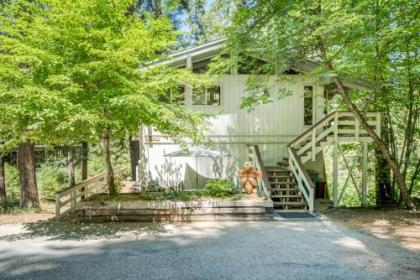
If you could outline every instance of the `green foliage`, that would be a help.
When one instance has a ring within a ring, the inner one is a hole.
[[[231,181],[224,179],[214,179],[216,180],[212,180],[208,181],[205,187],[208,191],[210,195],[210,196],[219,197],[226,197],[231,196],[236,193],[235,187]]]
[[[0,213],[8,213],[14,211],[20,207],[20,193],[19,178],[19,174],[17,168],[7,163],[5,165],[5,171],[6,177],[5,175],[6,185],[6,195],[7,193],[6,199],[0,202]]]
[[[68,179],[65,167],[61,166],[44,164],[38,169],[37,175],[38,189],[41,199],[46,200],[54,200],[56,192],[60,191],[68,186]]]
[[[6,117],[0,121],[4,124],[4,139],[10,139],[8,148],[22,139],[7,129],[17,127],[28,140],[45,142],[49,140],[55,142],[72,140],[101,138],[105,128],[110,128],[113,136],[124,137],[127,132],[133,133],[137,131],[139,123],[156,126],[161,132],[165,132],[173,136],[188,134],[195,136],[199,130],[200,119],[197,114],[191,114],[177,106],[171,106],[158,101],[157,96],[182,81],[189,82],[192,75],[186,71],[159,67],[147,67],[140,70],[139,66],[161,58],[161,53],[175,44],[175,35],[167,18],[163,17],[148,17],[143,20],[135,16],[128,16],[126,13],[132,1],[99,1],[93,0],[71,1],[45,0],[42,7],[32,2],[25,4],[25,8],[14,4],[5,5],[4,12],[13,16],[4,16],[1,23],[5,28],[7,35],[0,36],[4,51],[3,58],[0,62],[8,71],[0,72],[3,89],[0,100],[7,105],[19,98],[19,103],[23,108],[6,106]],[[29,135],[28,127],[35,128]],[[37,34],[37,36],[25,36],[28,34]],[[9,34],[21,34],[14,37]],[[27,49],[32,51],[29,57]],[[23,118],[16,118],[17,113]]]
[[[186,70],[150,65],[150,62],[164,59],[164,55],[176,42],[176,35],[167,17],[144,14],[141,18],[132,13],[132,0],[115,1],[111,0],[41,0],[20,2],[13,1],[1,2],[0,23],[2,30],[0,37],[0,102],[2,109],[0,116],[0,154],[14,150],[19,143],[27,142],[51,145],[63,144],[69,145],[83,141],[96,144],[102,139],[125,139],[127,135],[137,134],[139,123],[155,128],[180,142],[187,136],[195,142],[202,141],[202,117],[200,113],[193,113],[178,105],[161,102],[158,97],[181,84],[203,84],[206,80]],[[50,170],[45,176],[48,185],[40,185],[47,198],[61,186],[56,174]]]
[[[226,71],[243,61],[242,57],[251,56],[265,60],[267,69],[275,69],[277,74],[282,74],[282,70],[297,64],[305,65],[309,62],[314,68],[311,74],[321,78],[315,83],[326,84],[333,84],[333,78],[338,76],[342,80],[355,81],[367,89],[352,90],[348,95],[361,112],[368,110],[382,112],[382,139],[399,168],[408,188],[414,189],[417,184],[415,175],[420,173],[418,146],[420,107],[418,91],[419,62],[418,9],[417,1],[371,1],[367,0],[357,1],[325,1],[311,0],[299,1],[265,0],[238,3],[231,27],[227,31],[229,38],[226,49],[215,66],[219,73],[224,65]],[[269,96],[260,90],[250,90],[248,96],[243,101],[243,107],[251,108],[259,104],[270,102]],[[349,109],[339,99],[334,109]],[[387,196],[394,197],[394,201],[399,201],[392,190]],[[398,184],[401,189],[406,189],[402,184]],[[387,166],[378,166],[385,170]]]
[[[0,201],[0,214],[5,213],[9,213],[14,212],[19,209],[20,205],[20,200],[16,198],[10,197],[12,198],[8,197],[4,200]]]
[[[5,165],[5,174],[6,190],[7,198],[11,199],[12,200],[19,200],[20,198],[20,189],[19,174],[18,169],[14,166],[7,163]]]

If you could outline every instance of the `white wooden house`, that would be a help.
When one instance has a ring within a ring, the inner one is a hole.
[[[256,167],[265,169],[262,184],[280,209],[307,208],[313,211],[314,186],[306,171],[315,169],[324,180],[324,163],[322,148],[327,145],[337,143],[334,156],[338,158],[338,145],[340,141],[370,141],[351,114],[346,112],[334,113],[327,116],[326,105],[330,82],[309,74],[313,67],[310,63],[304,65],[288,65],[284,70],[284,74],[279,76],[265,75],[269,91],[274,102],[256,106],[254,110],[240,109],[241,98],[247,95],[247,81],[249,74],[243,73],[237,68],[230,73],[221,76],[219,85],[205,90],[195,89],[188,85],[182,88],[184,93],[182,101],[189,110],[206,112],[212,115],[209,119],[210,126],[205,134],[214,144],[211,149],[223,152],[225,156],[216,158],[208,157],[168,157],[167,155],[181,149],[176,143],[150,127],[143,128],[143,151],[146,164],[140,172],[140,180],[146,184],[153,182],[163,186],[182,186],[187,189],[204,187],[206,180],[213,178],[227,178],[238,183],[235,173],[248,160],[253,160]],[[205,70],[209,61],[219,52],[225,41],[220,40],[175,53],[165,63],[175,67],[186,67],[196,72]],[[335,174],[333,201],[338,204],[339,194]],[[356,88],[363,87],[358,82],[346,81],[346,86]],[[372,112],[370,122],[376,126],[380,118]],[[290,94],[278,99],[278,93],[285,88]]]

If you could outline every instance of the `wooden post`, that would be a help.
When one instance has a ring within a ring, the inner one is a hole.
[[[194,69],[193,68],[192,62],[192,58],[189,54],[186,59],[186,68],[190,70]]]
[[[360,124],[358,120],[356,118],[355,120],[355,135],[356,133],[355,137],[357,142],[359,141],[360,131]]]
[[[314,126],[312,129],[312,137],[311,141],[312,149],[312,161],[315,161],[316,159],[316,129]]]
[[[365,140],[363,143],[363,153],[362,172],[362,206],[366,206],[367,204],[367,164],[368,148],[368,144]]]
[[[70,193],[71,199],[71,208],[74,209],[76,205],[76,192],[75,190]]]
[[[333,206],[337,208],[339,203],[338,198],[338,143],[338,114],[336,111],[334,118],[334,132],[333,153]]]
[[[60,195],[57,194],[55,198],[55,216],[58,221],[60,218]]]

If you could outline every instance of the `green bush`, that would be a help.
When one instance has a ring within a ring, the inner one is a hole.
[[[5,165],[5,173],[6,193],[7,197],[11,200],[16,200],[20,199],[20,184],[19,180],[20,180],[18,169],[14,166],[7,163]]]
[[[20,208],[20,202],[19,198],[13,197],[6,197],[6,199],[1,201],[0,204],[0,213],[8,213],[13,212]]]
[[[225,179],[217,179],[213,180],[209,180],[205,186],[211,196],[218,197],[227,197],[235,194],[236,192],[233,183]]]

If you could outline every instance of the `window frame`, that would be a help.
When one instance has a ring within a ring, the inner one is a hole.
[[[316,99],[315,92],[315,85],[311,84],[304,84],[303,87],[303,122],[304,126],[310,127],[310,126],[314,125],[315,121],[315,97]],[[306,88],[310,88],[309,87],[312,89],[311,92],[311,116],[311,123],[309,124],[306,123],[306,108],[307,108],[305,103],[306,95]]]
[[[218,84],[213,86],[207,87],[204,88],[204,104],[194,104],[194,92],[197,87],[192,87],[191,96],[191,104],[192,106],[205,107],[220,107],[222,104],[222,95],[223,97],[222,90],[222,85],[220,84]],[[217,87],[219,88],[219,100],[218,104],[209,104],[210,99],[209,89]]]

